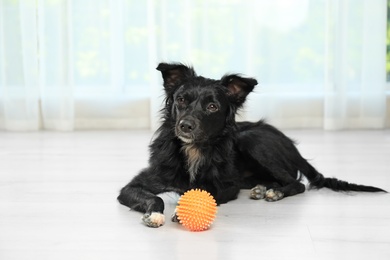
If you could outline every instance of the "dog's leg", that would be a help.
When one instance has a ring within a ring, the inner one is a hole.
[[[287,171],[277,166],[272,167],[267,167],[267,168],[271,175],[277,182],[277,184],[273,183],[270,184],[258,185],[251,190],[250,198],[255,199],[263,199],[263,198],[267,201],[271,202],[280,200],[286,197],[295,195],[301,193],[305,192],[305,187],[300,181],[293,178],[291,174]]]
[[[281,187],[282,186],[274,187],[267,187],[263,185],[260,184],[251,189],[250,196],[251,199],[257,200],[264,199],[267,201],[271,202],[280,200],[285,197],[292,196],[297,194],[302,193],[305,191],[305,186],[301,183],[298,181],[294,181],[296,182],[291,183],[288,185]]]
[[[159,197],[150,192],[149,192],[142,188],[136,187],[131,186],[131,183],[122,189],[120,194],[118,197],[118,201],[122,204],[134,210],[144,213],[142,220],[144,224],[150,227],[157,227],[162,226],[165,222],[165,218],[163,214],[164,208],[164,204],[163,200]]]
[[[294,182],[282,187],[274,189],[268,189],[266,192],[265,196],[265,200],[270,202],[277,201],[285,197],[292,196],[297,194],[302,193],[305,191],[305,185],[301,183],[298,181],[294,181]]]
[[[165,222],[165,217],[163,213],[164,209],[164,203],[162,199],[155,194],[158,194],[164,192],[164,190],[160,189],[160,185],[155,182],[153,186],[149,184],[153,182],[147,178],[148,176],[147,172],[140,172],[142,173],[135,178],[121,190],[120,194],[117,199],[122,204],[134,210],[144,213],[142,220],[144,224],[150,227],[157,227],[162,226]]]
[[[250,194],[250,198],[256,200],[265,199],[267,194],[268,194],[269,197],[271,190],[282,188],[281,187],[278,183],[274,182],[261,182],[261,184],[257,184],[256,186],[251,189]],[[270,192],[267,193],[267,191],[270,191]]]

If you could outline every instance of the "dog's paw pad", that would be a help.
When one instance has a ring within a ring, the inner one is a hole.
[[[277,201],[282,199],[284,197],[284,193],[280,191],[271,189],[270,189],[266,191],[265,196],[265,200],[269,202]]]
[[[250,198],[256,200],[264,199],[266,194],[266,187],[262,185],[258,185],[251,189],[250,194]]]
[[[147,213],[143,215],[142,220],[143,222],[146,226],[156,228],[161,226],[164,225],[165,221],[165,216],[162,214],[157,212],[153,212],[150,214]]]

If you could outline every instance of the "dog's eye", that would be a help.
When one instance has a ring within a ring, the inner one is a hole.
[[[218,106],[216,104],[212,103],[208,105],[207,110],[211,112],[215,112],[218,111]]]
[[[185,99],[182,97],[178,97],[176,100],[178,104],[184,104],[185,103]]]

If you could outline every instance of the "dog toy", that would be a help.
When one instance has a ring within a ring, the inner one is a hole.
[[[217,210],[217,205],[215,200],[211,194],[206,191],[198,189],[192,190],[185,192],[180,198],[178,202],[176,209],[176,214],[179,221],[183,226],[191,231],[203,231],[209,229],[216,216]]]

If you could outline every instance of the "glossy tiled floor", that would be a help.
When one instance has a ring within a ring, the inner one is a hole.
[[[249,200],[247,191],[242,191],[238,199],[218,208],[217,218],[210,230],[197,233],[186,231],[180,225],[169,221],[162,227],[157,229],[147,228],[140,223],[141,214],[130,211],[116,202],[117,191],[147,163],[150,132],[130,131],[126,132],[85,132],[63,133],[48,132],[26,133],[0,133],[0,260],[17,259],[181,259],[334,259],[390,259],[390,194],[349,194],[337,193],[327,190],[311,191],[273,203]],[[299,149],[306,158],[310,158],[315,166],[326,175],[358,183],[374,185],[390,190],[390,131],[325,132],[318,130],[288,131],[288,136],[300,141]],[[177,198],[173,193],[162,195],[166,203],[166,219],[173,212]]]

